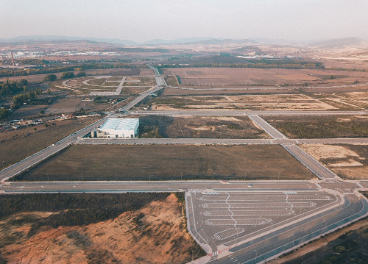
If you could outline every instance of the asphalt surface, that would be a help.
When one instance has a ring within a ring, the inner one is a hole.
[[[210,189],[215,190],[230,191],[253,190],[257,191],[262,190],[267,190],[271,191],[275,189],[280,190],[317,190],[318,186],[314,182],[308,181],[109,181],[83,182],[79,181],[71,182],[62,182],[45,181],[41,182],[8,182],[0,185],[0,191],[3,191],[7,193],[12,193],[51,192],[107,192],[140,192],[157,191],[162,192],[203,190]],[[251,188],[247,186],[252,185]]]
[[[337,138],[315,139],[226,139],[204,138],[135,138],[131,139],[115,138],[111,139],[97,138],[80,138],[76,144],[137,144],[141,145],[146,144],[224,144],[233,145],[256,144],[323,144],[368,144],[368,138]]]
[[[34,165],[65,148],[77,141],[78,137],[82,137],[104,123],[107,117],[105,117],[90,125],[74,133],[42,150],[0,171],[0,181],[3,182],[9,178],[20,173],[25,170]]]
[[[321,179],[329,178],[336,179],[340,179],[337,175],[323,165],[306,152],[296,145],[283,145],[285,144],[281,145],[292,155],[318,177]]]
[[[272,138],[277,139],[286,139],[286,137],[280,132],[263,119],[257,115],[249,115],[248,117],[254,122],[260,126],[265,132],[269,134]]]
[[[153,115],[174,116],[243,116],[248,115],[248,116],[252,115],[267,116],[303,116],[307,115],[310,116],[343,115],[368,115],[368,110],[362,111],[304,111],[300,110],[288,111],[287,110],[283,111],[258,111],[236,110],[171,110],[169,111],[136,111],[131,114]]]

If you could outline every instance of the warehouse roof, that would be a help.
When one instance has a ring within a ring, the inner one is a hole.
[[[104,129],[123,130],[133,130],[138,127],[139,121],[139,119],[137,118],[110,118],[105,121],[105,122],[101,127],[100,129]]]

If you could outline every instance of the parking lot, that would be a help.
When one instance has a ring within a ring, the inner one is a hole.
[[[223,245],[230,246],[235,244],[239,244],[243,241],[271,231],[277,228],[317,212],[322,211],[341,201],[341,197],[321,191],[280,191],[260,192],[256,191],[232,192],[217,191],[209,190],[205,191],[193,190],[187,193],[187,200],[191,231],[201,243],[209,245],[213,252],[217,251],[218,246]]]

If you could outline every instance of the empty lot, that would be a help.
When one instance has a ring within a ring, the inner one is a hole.
[[[147,138],[161,138],[159,137],[168,138],[230,138],[234,139],[251,138],[269,138],[268,134],[258,127],[247,117],[190,117],[192,116],[182,117],[154,116],[144,116],[140,118],[140,137]]]
[[[74,145],[28,171],[14,178],[16,180],[58,180],[62,181],[71,180],[158,180],[183,179],[293,179],[312,179],[312,174],[279,145],[217,146],[191,145],[97,145]]]
[[[348,179],[361,179],[365,180],[368,179],[368,145],[334,145],[312,144],[307,145],[302,145],[302,148],[305,150],[315,158],[323,163],[338,175],[343,178]]]
[[[266,86],[270,85],[291,86],[298,86],[306,84],[313,86],[328,86],[352,84],[356,81],[360,83],[368,83],[368,72],[353,72],[345,71],[345,72],[330,70],[294,69],[262,69],[240,68],[172,68],[164,69],[164,74],[169,75],[175,75],[179,77],[183,86],[192,86],[209,87],[213,86],[220,87],[243,86]]]
[[[273,116],[271,117],[265,117],[266,120],[288,137],[293,138],[335,138],[358,137],[368,137],[368,116],[296,116]]]
[[[69,135],[74,132],[98,120],[98,118],[85,118],[87,119],[73,120],[68,120],[57,122],[46,129],[45,126],[39,126],[37,130],[33,132],[29,132],[27,129],[23,131],[22,129],[3,133],[1,134],[0,149],[0,168],[3,168],[21,160]]]
[[[164,110],[187,109],[234,109],[257,110],[333,110],[338,109],[333,106],[321,101],[302,94],[275,94],[271,95],[251,95],[205,96],[164,96],[156,98],[150,102],[152,110]]]

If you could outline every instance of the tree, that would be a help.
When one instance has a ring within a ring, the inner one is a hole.
[[[7,109],[4,108],[0,109],[0,120],[2,120],[8,117],[10,113],[11,112]]]
[[[86,76],[86,75],[85,71],[82,71],[78,72],[76,76],[78,77],[82,77]]]
[[[44,81],[49,82],[56,81],[57,80],[57,76],[54,74],[50,74],[44,77]]]
[[[74,72],[63,72],[61,76],[61,79],[66,79],[75,77],[74,76]]]

